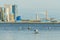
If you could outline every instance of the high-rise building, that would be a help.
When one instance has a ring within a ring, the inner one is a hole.
[[[0,6],[0,20],[2,20],[2,8]]]
[[[15,17],[16,15],[15,16],[17,7],[16,5],[9,5],[5,4],[4,7],[5,5],[5,20],[9,22],[12,20],[12,17],[15,22],[16,19]]]
[[[2,21],[4,21],[4,17],[5,9],[6,8],[2,7]]]
[[[4,12],[2,11],[4,11],[2,6],[1,8],[0,6],[0,20],[3,21],[4,21]]]
[[[9,13],[9,8],[6,8],[6,18],[9,23],[9,15],[10,11]]]
[[[10,17],[9,18],[10,21],[8,22],[14,22],[15,20],[14,19],[14,15],[13,14],[9,14]]]
[[[10,16],[11,18],[10,14],[12,14],[11,9],[12,11],[12,5],[5,4],[4,7],[5,5],[5,21],[10,22]]]
[[[12,12],[14,15],[14,20],[16,20],[16,16],[15,18],[17,11],[17,6],[16,5],[12,5]]]

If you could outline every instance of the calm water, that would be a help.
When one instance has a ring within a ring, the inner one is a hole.
[[[29,24],[25,23],[15,24],[5,24],[1,23],[0,26],[0,30],[19,30],[17,29],[23,30],[27,30],[28,27],[32,28],[31,29],[31,31],[36,30],[34,29],[43,30],[60,30],[60,24]]]
[[[60,40],[60,24],[0,24],[0,40]],[[39,34],[34,34],[34,30],[37,29],[39,30]],[[28,28],[29,27],[32,29],[28,30]]]

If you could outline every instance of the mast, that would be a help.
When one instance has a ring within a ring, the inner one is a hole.
[[[38,12],[38,8],[37,8],[36,19],[37,20],[39,20]]]
[[[46,19],[47,21],[48,19],[48,11],[46,9],[46,15],[45,13]]]

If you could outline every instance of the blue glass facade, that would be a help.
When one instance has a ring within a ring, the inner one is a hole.
[[[16,10],[15,12],[16,8],[16,5],[12,5],[12,12],[14,16],[14,20],[15,18]]]

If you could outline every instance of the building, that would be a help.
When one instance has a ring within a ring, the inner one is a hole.
[[[16,15],[14,14],[17,14],[17,6],[15,5],[4,4],[4,7],[0,7],[0,20],[5,22],[9,22],[17,20],[16,19]]]
[[[4,12],[5,19],[4,20],[8,22],[9,22],[9,18],[10,10],[10,5],[5,4],[4,6],[5,8],[5,14]]]
[[[15,22],[14,18],[14,14],[9,14],[10,17],[9,18],[10,21],[8,22]]]
[[[12,12],[14,15],[14,20],[16,20],[17,8],[17,6],[16,5],[12,5]]]
[[[0,20],[2,20],[2,8],[0,6]]]
[[[9,5],[5,4],[4,7],[5,5],[5,19],[7,22],[11,22],[13,16],[13,20],[15,20],[16,8],[16,6],[14,5]]]
[[[4,10],[3,9],[5,8],[1,7],[0,8],[0,20],[3,21],[4,21]]]
[[[9,12],[10,14],[9,9],[10,8],[6,8],[6,19],[9,23],[10,20],[9,19]]]
[[[2,21],[4,21],[4,17],[5,9],[6,8],[2,7]]]

